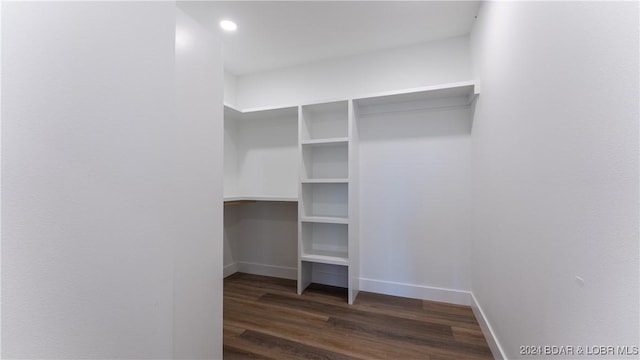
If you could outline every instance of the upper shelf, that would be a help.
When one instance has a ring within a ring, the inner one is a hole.
[[[449,108],[470,105],[477,95],[475,82],[463,82],[457,83],[426,87],[407,89],[400,91],[392,91],[353,99],[360,116],[375,113],[397,112],[420,110]]]
[[[298,115],[298,110],[297,106],[282,107],[248,110],[240,110],[225,104],[224,107],[224,117],[229,119],[240,120],[249,120],[287,118],[297,119]]]
[[[470,105],[479,93],[476,81],[464,81],[462,82],[449,83],[413,88],[403,89],[358,95],[351,97],[356,105],[360,115],[383,112],[406,111],[435,108],[433,109]],[[225,103],[225,116],[229,115],[236,118],[252,118],[250,117],[262,118],[270,114],[276,117],[284,115],[289,116],[297,116],[297,110],[299,105],[312,110],[335,105],[348,100],[343,98],[336,99],[320,99],[316,101],[297,104],[292,104],[245,109],[237,109]]]

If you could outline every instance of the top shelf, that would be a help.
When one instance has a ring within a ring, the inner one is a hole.
[[[392,91],[354,99],[354,103],[358,110],[359,116],[377,113],[395,112],[450,108],[470,105],[477,95],[475,82],[462,82],[436,86],[417,88],[400,91]]]
[[[464,81],[462,82],[449,83],[413,88],[403,89],[358,95],[351,98],[356,106],[360,115],[364,115],[383,112],[407,111],[425,109],[433,109],[464,106],[470,105],[479,93],[477,81]],[[238,109],[225,104],[225,116],[229,115],[231,118],[248,119],[255,117],[263,118],[270,115],[274,117],[286,117],[297,116],[298,104],[287,104],[289,105],[274,106],[246,109]],[[318,116],[322,117],[331,114],[346,114],[348,110],[348,99],[325,99],[301,104],[303,113],[312,118]],[[306,137],[302,140],[321,138],[340,137],[345,135],[341,134],[328,136]]]
[[[240,110],[229,105],[224,105],[224,115],[225,119],[241,120],[259,120],[280,119],[284,118],[293,119],[297,119],[298,114],[298,110],[297,106],[270,108],[251,110]]]

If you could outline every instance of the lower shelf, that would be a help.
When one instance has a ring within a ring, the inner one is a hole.
[[[249,195],[245,196],[224,196],[224,203],[231,202],[247,202],[264,201],[287,202],[297,202],[298,198],[295,196],[282,196],[260,195]]]
[[[326,223],[339,224],[348,224],[348,218],[344,217],[337,217],[315,216],[303,216],[301,219],[302,222]]]
[[[332,254],[328,253],[326,254],[302,254],[300,258],[301,261],[305,261],[326,264],[348,266],[348,258],[343,256],[339,253],[334,253]]]
[[[299,263],[298,273],[299,271],[298,284],[298,294],[302,294],[309,284],[314,283],[342,287],[348,288],[349,283],[348,279],[349,271],[349,267],[344,264],[336,264],[322,263],[314,261],[301,260]]]

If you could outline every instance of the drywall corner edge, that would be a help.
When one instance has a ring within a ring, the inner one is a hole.
[[[225,278],[237,272],[238,272],[238,264],[234,262],[234,263],[229,264],[224,266],[223,271],[223,277]]]
[[[508,360],[497,337],[492,328],[481,307],[473,293],[474,292],[470,292],[471,302],[471,307],[474,314],[481,328],[483,334],[489,346],[494,359],[499,360]]]

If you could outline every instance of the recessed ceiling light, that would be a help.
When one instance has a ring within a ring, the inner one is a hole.
[[[224,31],[229,32],[233,32],[237,30],[237,24],[230,20],[223,20],[221,21],[220,22],[220,26]]]

